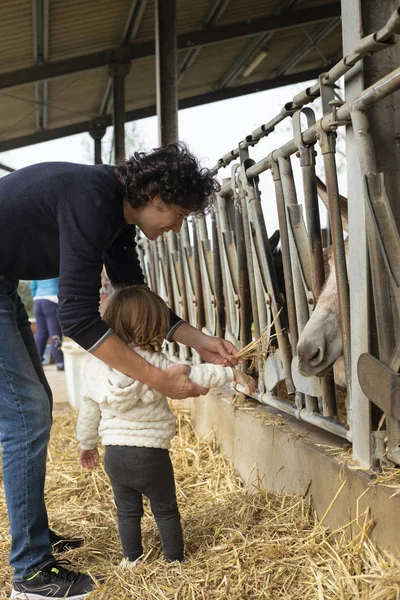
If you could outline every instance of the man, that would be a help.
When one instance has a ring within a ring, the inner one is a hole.
[[[150,364],[124,344],[101,319],[98,309],[103,263],[113,285],[144,283],[136,251],[135,236],[136,225],[151,241],[171,230],[179,233],[185,216],[204,210],[218,184],[183,144],[173,144],[148,153],[138,153],[115,168],[107,165],[90,166],[67,163],[44,163],[27,167],[0,179],[0,331],[2,342],[0,348],[0,440],[3,452],[3,474],[12,540],[10,563],[14,568],[13,598],[83,598],[95,585],[90,576],[68,570],[52,556],[44,494],[46,453],[51,421],[51,393],[41,366],[26,313],[17,291],[18,279],[47,279],[59,276],[59,319],[64,333],[98,358],[131,377],[148,384],[171,398],[183,398],[205,394],[207,390],[191,382],[187,376],[188,365],[177,365],[163,372]],[[208,336],[184,322],[171,311],[171,328],[168,338],[192,346],[208,363],[235,364],[236,349],[227,341]]]

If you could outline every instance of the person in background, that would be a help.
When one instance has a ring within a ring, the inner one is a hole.
[[[172,439],[175,435],[175,419],[164,394],[144,383],[126,375],[89,355],[82,374],[80,408],[77,427],[77,436],[80,443],[80,461],[82,466],[91,469],[98,463],[99,455],[96,447],[100,436],[105,447],[105,468],[111,482],[117,510],[118,526],[123,552],[122,566],[134,566],[143,554],[141,530],[141,518],[143,514],[143,495],[149,498],[161,539],[164,555],[167,562],[184,561],[184,542],[176,496],[173,468],[168,450]],[[146,286],[131,286],[117,289],[104,303],[101,312],[103,320],[119,337],[144,359],[164,372],[174,365],[161,350],[170,328],[170,317],[169,310],[164,300]],[[188,374],[190,380],[206,388],[218,387],[234,381],[244,386],[249,395],[255,390],[255,380],[240,370],[215,364],[205,363],[191,368]]]
[[[51,353],[57,366],[58,371],[64,371],[64,361],[61,349],[62,337],[61,327],[57,316],[58,304],[58,278],[43,280],[32,280],[30,284],[31,293],[34,301],[34,305],[33,309],[36,322],[36,328],[35,341],[42,364],[48,338],[50,337],[51,347]]]

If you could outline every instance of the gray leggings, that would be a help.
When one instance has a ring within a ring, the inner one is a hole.
[[[140,520],[143,515],[142,494],[149,498],[152,511],[160,534],[164,555],[167,561],[182,561],[184,557],[184,548],[182,531],[177,503],[173,469],[169,453],[167,449],[123,446],[106,446],[105,453],[105,468],[111,482],[117,508],[118,526],[124,556],[133,562],[143,554]]]

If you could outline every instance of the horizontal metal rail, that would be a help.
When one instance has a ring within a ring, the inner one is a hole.
[[[382,29],[363,38],[354,46],[353,52],[343,58],[326,73],[322,77],[322,84],[331,86],[366,56],[380,51],[389,47],[394,44],[394,35],[400,33],[400,7],[394,11],[385,25]],[[243,149],[258,143],[260,139],[267,136],[274,131],[277,125],[303,107],[317,99],[321,94],[320,82],[313,86],[305,89],[294,96],[291,102],[286,103],[279,113],[267,123],[262,125],[246,136],[236,149],[230,151],[221,157],[211,171],[215,174],[222,168],[228,165],[239,156],[239,146]],[[350,121],[350,113],[345,118]],[[263,168],[258,174],[267,168]],[[292,154],[295,150],[289,153]]]

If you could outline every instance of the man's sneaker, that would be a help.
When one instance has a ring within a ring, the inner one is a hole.
[[[54,552],[60,553],[81,547],[85,541],[81,538],[74,538],[60,535],[50,529],[50,541]]]
[[[64,567],[65,564],[70,564],[69,561],[59,561],[51,560],[38,571],[23,582],[14,582],[11,595],[11,599],[27,600],[40,600],[44,598],[56,600],[77,600],[85,597],[96,588],[96,584],[93,579],[89,576],[79,572],[74,572]]]

